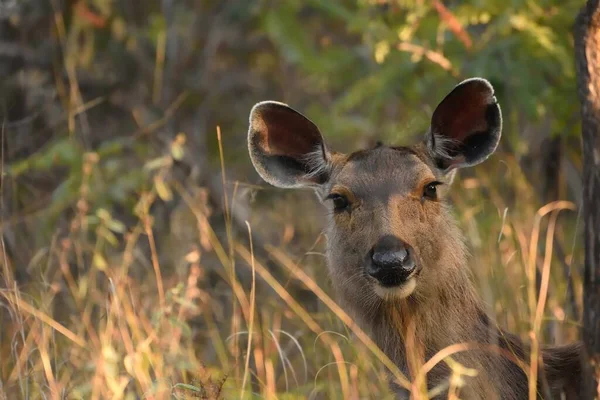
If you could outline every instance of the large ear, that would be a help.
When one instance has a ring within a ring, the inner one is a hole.
[[[329,179],[330,167],[330,156],[326,148],[321,134],[316,125],[303,115],[282,103],[269,101],[256,104],[251,111],[249,121],[248,145],[250,156],[256,170],[265,181],[277,187],[288,188],[307,186],[316,186],[324,183]]]
[[[486,159],[496,150],[501,136],[502,120],[500,107],[495,97],[493,88],[487,80],[476,78],[472,78],[464,81],[457,85],[442,101],[434,111],[431,122],[431,126],[426,139],[428,148],[438,167],[443,170],[448,171],[462,167],[471,166],[482,162]]]

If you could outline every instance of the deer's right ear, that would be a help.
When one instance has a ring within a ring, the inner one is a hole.
[[[321,133],[315,124],[303,115],[282,103],[269,101],[256,104],[251,111],[249,121],[248,145],[251,160],[256,170],[265,181],[275,186],[285,188],[291,188],[307,186],[317,186],[324,183],[329,179],[330,169],[330,156],[325,146]]]

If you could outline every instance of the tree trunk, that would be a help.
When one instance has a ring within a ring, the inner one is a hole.
[[[600,370],[600,0],[588,0],[577,17],[574,29],[576,70],[579,96],[582,108],[583,170],[583,213],[585,224],[584,242],[585,246],[584,287],[584,321],[583,337],[588,354],[597,374]]]

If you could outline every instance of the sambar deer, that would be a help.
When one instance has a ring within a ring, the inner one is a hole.
[[[478,371],[475,377],[468,378],[459,395],[466,399],[528,399],[528,378],[518,360],[529,365],[528,347],[516,336],[502,330],[488,317],[471,281],[465,243],[445,198],[456,170],[483,162],[496,150],[501,136],[502,117],[492,86],[485,79],[473,78],[461,82],[442,100],[433,113],[430,126],[423,141],[410,147],[381,145],[347,155],[332,151],[327,147],[317,126],[301,114],[283,103],[268,101],[256,104],[250,112],[248,143],[251,159],[258,173],[266,182],[281,188],[311,187],[330,211],[326,228],[328,265],[332,282],[340,303],[392,361],[409,377],[415,378],[414,359],[426,361],[443,348],[453,344],[474,342],[501,350],[472,349],[452,355],[454,361]],[[577,344],[543,348],[536,390],[538,398],[581,398],[583,346]],[[446,391],[435,398],[447,396],[448,388],[443,386],[451,372],[447,363],[440,362],[427,374],[427,389],[441,388]],[[408,398],[410,392],[391,382],[399,398]]]

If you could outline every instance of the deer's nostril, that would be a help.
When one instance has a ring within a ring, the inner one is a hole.
[[[408,258],[408,252],[406,248],[402,248],[394,251],[384,251],[382,252],[374,251],[372,258],[372,260],[374,263],[382,268],[394,268],[402,266],[403,262]]]
[[[409,246],[397,237],[392,235],[386,235],[381,238],[374,247],[372,251],[372,261],[382,267],[394,267],[400,265],[409,258]]]

